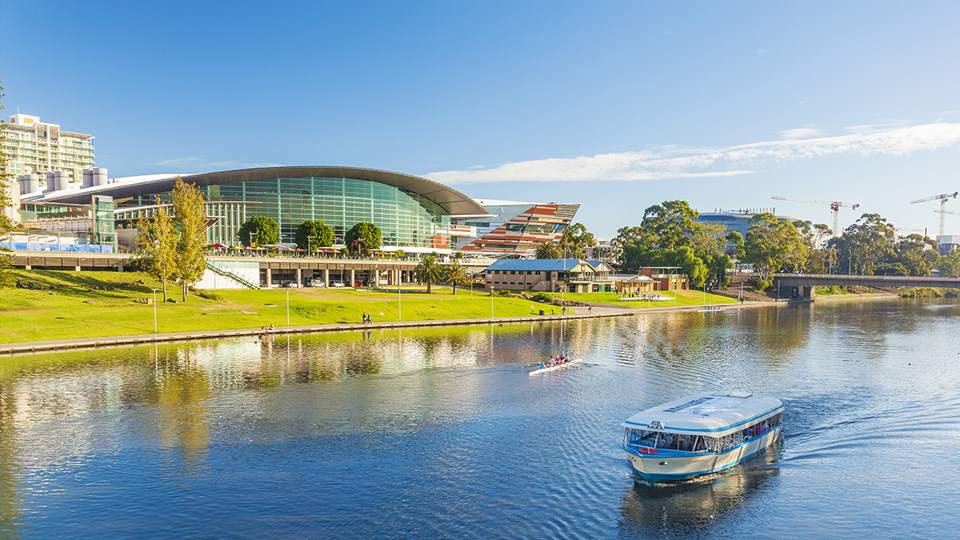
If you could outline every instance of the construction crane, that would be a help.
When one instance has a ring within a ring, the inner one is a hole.
[[[861,206],[857,203],[849,204],[839,201],[803,200],[799,200],[787,198],[782,196],[774,195],[771,199],[798,203],[822,205],[828,205],[833,215],[833,236],[839,236],[839,212],[841,207],[849,207],[853,210],[855,210]]]
[[[911,201],[910,204],[914,204],[938,200],[940,201],[940,209],[934,211],[940,214],[939,227],[939,236],[944,234],[945,217],[946,211],[945,206],[948,201],[956,198],[960,192],[954,192],[952,193],[946,193]]]

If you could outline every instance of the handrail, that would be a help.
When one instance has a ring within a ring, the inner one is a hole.
[[[223,277],[233,280],[250,289],[260,289],[259,285],[254,284],[240,276],[234,273],[214,265],[209,261],[205,261],[206,267],[215,273]]]

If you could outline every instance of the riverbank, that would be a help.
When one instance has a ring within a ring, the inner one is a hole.
[[[343,288],[264,289],[258,290],[243,289],[200,291],[181,303],[179,290],[170,290],[171,302],[162,302],[162,293],[153,294],[161,284],[141,273],[50,271],[18,271],[13,273],[22,288],[0,288],[0,343],[152,334],[156,328],[163,333],[244,329],[266,326],[298,326],[360,323],[365,313],[377,322],[527,316],[541,313],[559,315],[562,308],[517,297],[492,296],[481,291],[459,290],[455,295],[449,287],[435,287],[430,295],[421,287],[404,288],[401,292]]]
[[[676,312],[680,311],[695,312],[703,310],[705,306],[670,306],[641,309],[598,308],[565,315],[523,316],[515,317],[477,318],[361,323],[333,323],[313,325],[283,326],[145,334],[8,343],[0,344],[0,355],[6,355],[110,347],[206,339],[215,339],[250,336],[268,336],[313,333],[348,332],[428,327],[555,322],[568,320],[591,319],[630,316],[651,313]],[[762,302],[747,302],[741,303],[709,306],[710,312],[772,306],[778,304]]]
[[[90,347],[258,334],[263,327],[283,328],[285,332],[309,332],[406,327],[553,320],[564,317],[560,306],[532,301],[518,296],[491,296],[483,291],[458,290],[456,294],[448,287],[435,287],[430,295],[421,287],[404,288],[400,292],[363,289],[281,289],[200,291],[185,302],[153,304],[154,292],[160,284],[140,273],[49,271],[14,271],[21,288],[0,289],[0,340],[6,353],[24,350],[55,350],[59,348]],[[682,291],[676,302],[632,302],[625,306],[602,305],[605,293],[579,296],[575,301],[598,300],[597,304],[569,307],[565,317],[606,316],[680,308],[701,309],[703,298],[699,291]],[[372,317],[375,325],[360,325],[364,313]],[[179,291],[171,291],[171,298],[179,300]],[[716,302],[733,302],[717,296]]]

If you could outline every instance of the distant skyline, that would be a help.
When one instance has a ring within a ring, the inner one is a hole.
[[[5,113],[23,112],[96,136],[97,163],[119,176],[165,172],[194,172],[271,165],[349,165],[393,170],[435,178],[475,197],[582,203],[577,218],[602,237],[612,237],[620,226],[638,224],[643,208],[666,199],[685,199],[701,210],[774,207],[783,214],[833,224],[827,207],[771,200],[770,195],[860,203],[861,209],[840,214],[844,226],[864,212],[879,212],[906,231],[938,228],[937,203],[909,204],[911,200],[960,189],[960,3],[842,2],[769,3],[503,2],[234,3],[230,5],[177,2],[149,5],[109,1],[90,3],[0,1],[7,46],[0,48],[0,82],[7,90]],[[960,215],[947,215],[947,233],[960,233]],[[960,213],[960,199],[947,206]]]

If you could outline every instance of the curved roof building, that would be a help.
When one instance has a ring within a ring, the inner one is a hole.
[[[237,233],[241,224],[252,216],[270,216],[279,222],[282,242],[293,242],[297,227],[306,220],[321,220],[333,227],[337,244],[342,242],[345,232],[357,222],[372,222],[382,229],[384,247],[442,249],[450,247],[449,234],[451,217],[488,214],[486,210],[472,198],[452,188],[422,177],[375,169],[331,166],[294,166],[257,168],[184,175],[184,180],[198,185],[206,197],[208,214],[212,222],[208,235],[210,244],[238,244]],[[177,175],[151,175],[124,179],[87,187],[37,193],[23,197],[24,202],[89,204],[92,196],[111,196],[116,204],[118,221],[130,223],[138,215],[149,211],[158,197],[167,202]]]

